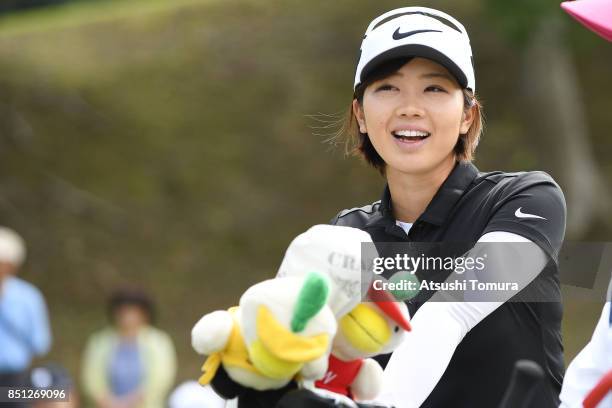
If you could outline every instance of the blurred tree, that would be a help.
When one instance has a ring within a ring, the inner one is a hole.
[[[568,235],[575,238],[583,236],[596,222],[610,223],[608,209],[612,201],[610,192],[595,159],[586,118],[585,108],[574,60],[567,44],[566,29],[568,18],[562,14],[558,0],[517,0],[510,2],[503,0],[488,0],[486,4],[491,16],[500,23],[496,25],[509,42],[521,49],[521,87],[522,103],[519,108],[525,119],[525,125],[542,154],[540,160],[557,175],[565,191],[568,208]]]

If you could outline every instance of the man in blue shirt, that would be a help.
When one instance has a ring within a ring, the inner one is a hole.
[[[25,259],[25,245],[23,239],[16,233],[8,228],[0,227],[0,386],[9,387],[22,387],[27,385],[27,371],[33,358],[47,353],[51,344],[51,336],[46,305],[43,296],[35,286],[15,276]]]

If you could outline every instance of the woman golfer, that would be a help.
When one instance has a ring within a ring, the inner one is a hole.
[[[475,95],[476,88],[472,53],[468,35],[462,24],[449,15],[429,8],[407,7],[385,13],[371,22],[363,40],[355,77],[353,99],[346,133],[353,150],[385,177],[386,183],[381,200],[362,207],[343,210],[332,220],[333,224],[356,227],[369,233],[375,243],[400,242],[524,242],[536,248],[536,254],[525,260],[520,255],[506,260],[511,273],[524,280],[544,298],[530,302],[506,298],[483,302],[437,302],[420,295],[409,301],[413,330],[404,344],[390,358],[384,372],[384,399],[398,407],[496,407],[502,399],[516,361],[524,358],[537,362],[545,371],[545,380],[538,387],[530,406],[541,408],[557,406],[564,369],[561,336],[562,311],[560,302],[557,257],[565,232],[566,207],[562,191],[548,174],[541,172],[481,172],[471,163],[482,129],[482,108]]]

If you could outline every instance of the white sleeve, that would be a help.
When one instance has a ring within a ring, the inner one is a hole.
[[[394,404],[398,408],[406,408],[419,407],[430,394],[444,373],[457,346],[468,332],[503,303],[504,298],[494,302],[445,302],[429,301],[421,306],[411,321],[412,330],[401,345],[394,351],[384,372],[383,389],[379,400]],[[477,243],[494,243],[503,242],[532,243],[536,256],[518,257],[511,251],[501,254],[507,261],[506,265],[512,265],[512,271],[520,271],[523,286],[532,281],[541,271],[547,263],[547,257],[544,251],[531,241],[517,234],[497,231],[484,234]]]
[[[590,341],[585,347],[574,359],[570,364],[566,372],[560,395],[561,403],[561,408],[578,407],[582,407],[582,403],[585,397],[598,382],[612,367],[612,328],[609,321],[611,303],[608,301],[604,306],[600,318]],[[612,406],[612,395],[609,394],[598,406],[605,407]]]

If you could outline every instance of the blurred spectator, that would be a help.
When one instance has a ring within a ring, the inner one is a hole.
[[[49,363],[44,365],[38,366],[31,370],[29,379],[32,388],[38,389],[59,390],[64,390],[67,395],[67,401],[47,400],[38,400],[33,403],[33,408],[79,408],[78,395],[73,389],[73,383],[72,379],[66,370],[57,364]]]
[[[24,262],[26,253],[24,241],[17,233],[7,228],[0,227],[0,386],[25,386],[27,382],[27,372],[33,358],[47,353],[51,344],[51,336],[46,305],[43,297],[39,290],[31,284],[15,276]],[[28,406],[13,403],[11,407]]]
[[[151,326],[154,315],[152,300],[143,292],[136,289],[121,289],[113,294],[109,303],[111,326],[91,335],[85,350],[82,369],[83,390],[86,396],[92,399],[98,408],[160,408],[165,406],[167,395],[174,381],[176,370],[176,359],[174,347],[171,338],[164,332]]]
[[[226,401],[217,395],[210,386],[202,386],[196,381],[188,381],[179,385],[172,393],[169,398],[169,408],[225,408]]]

